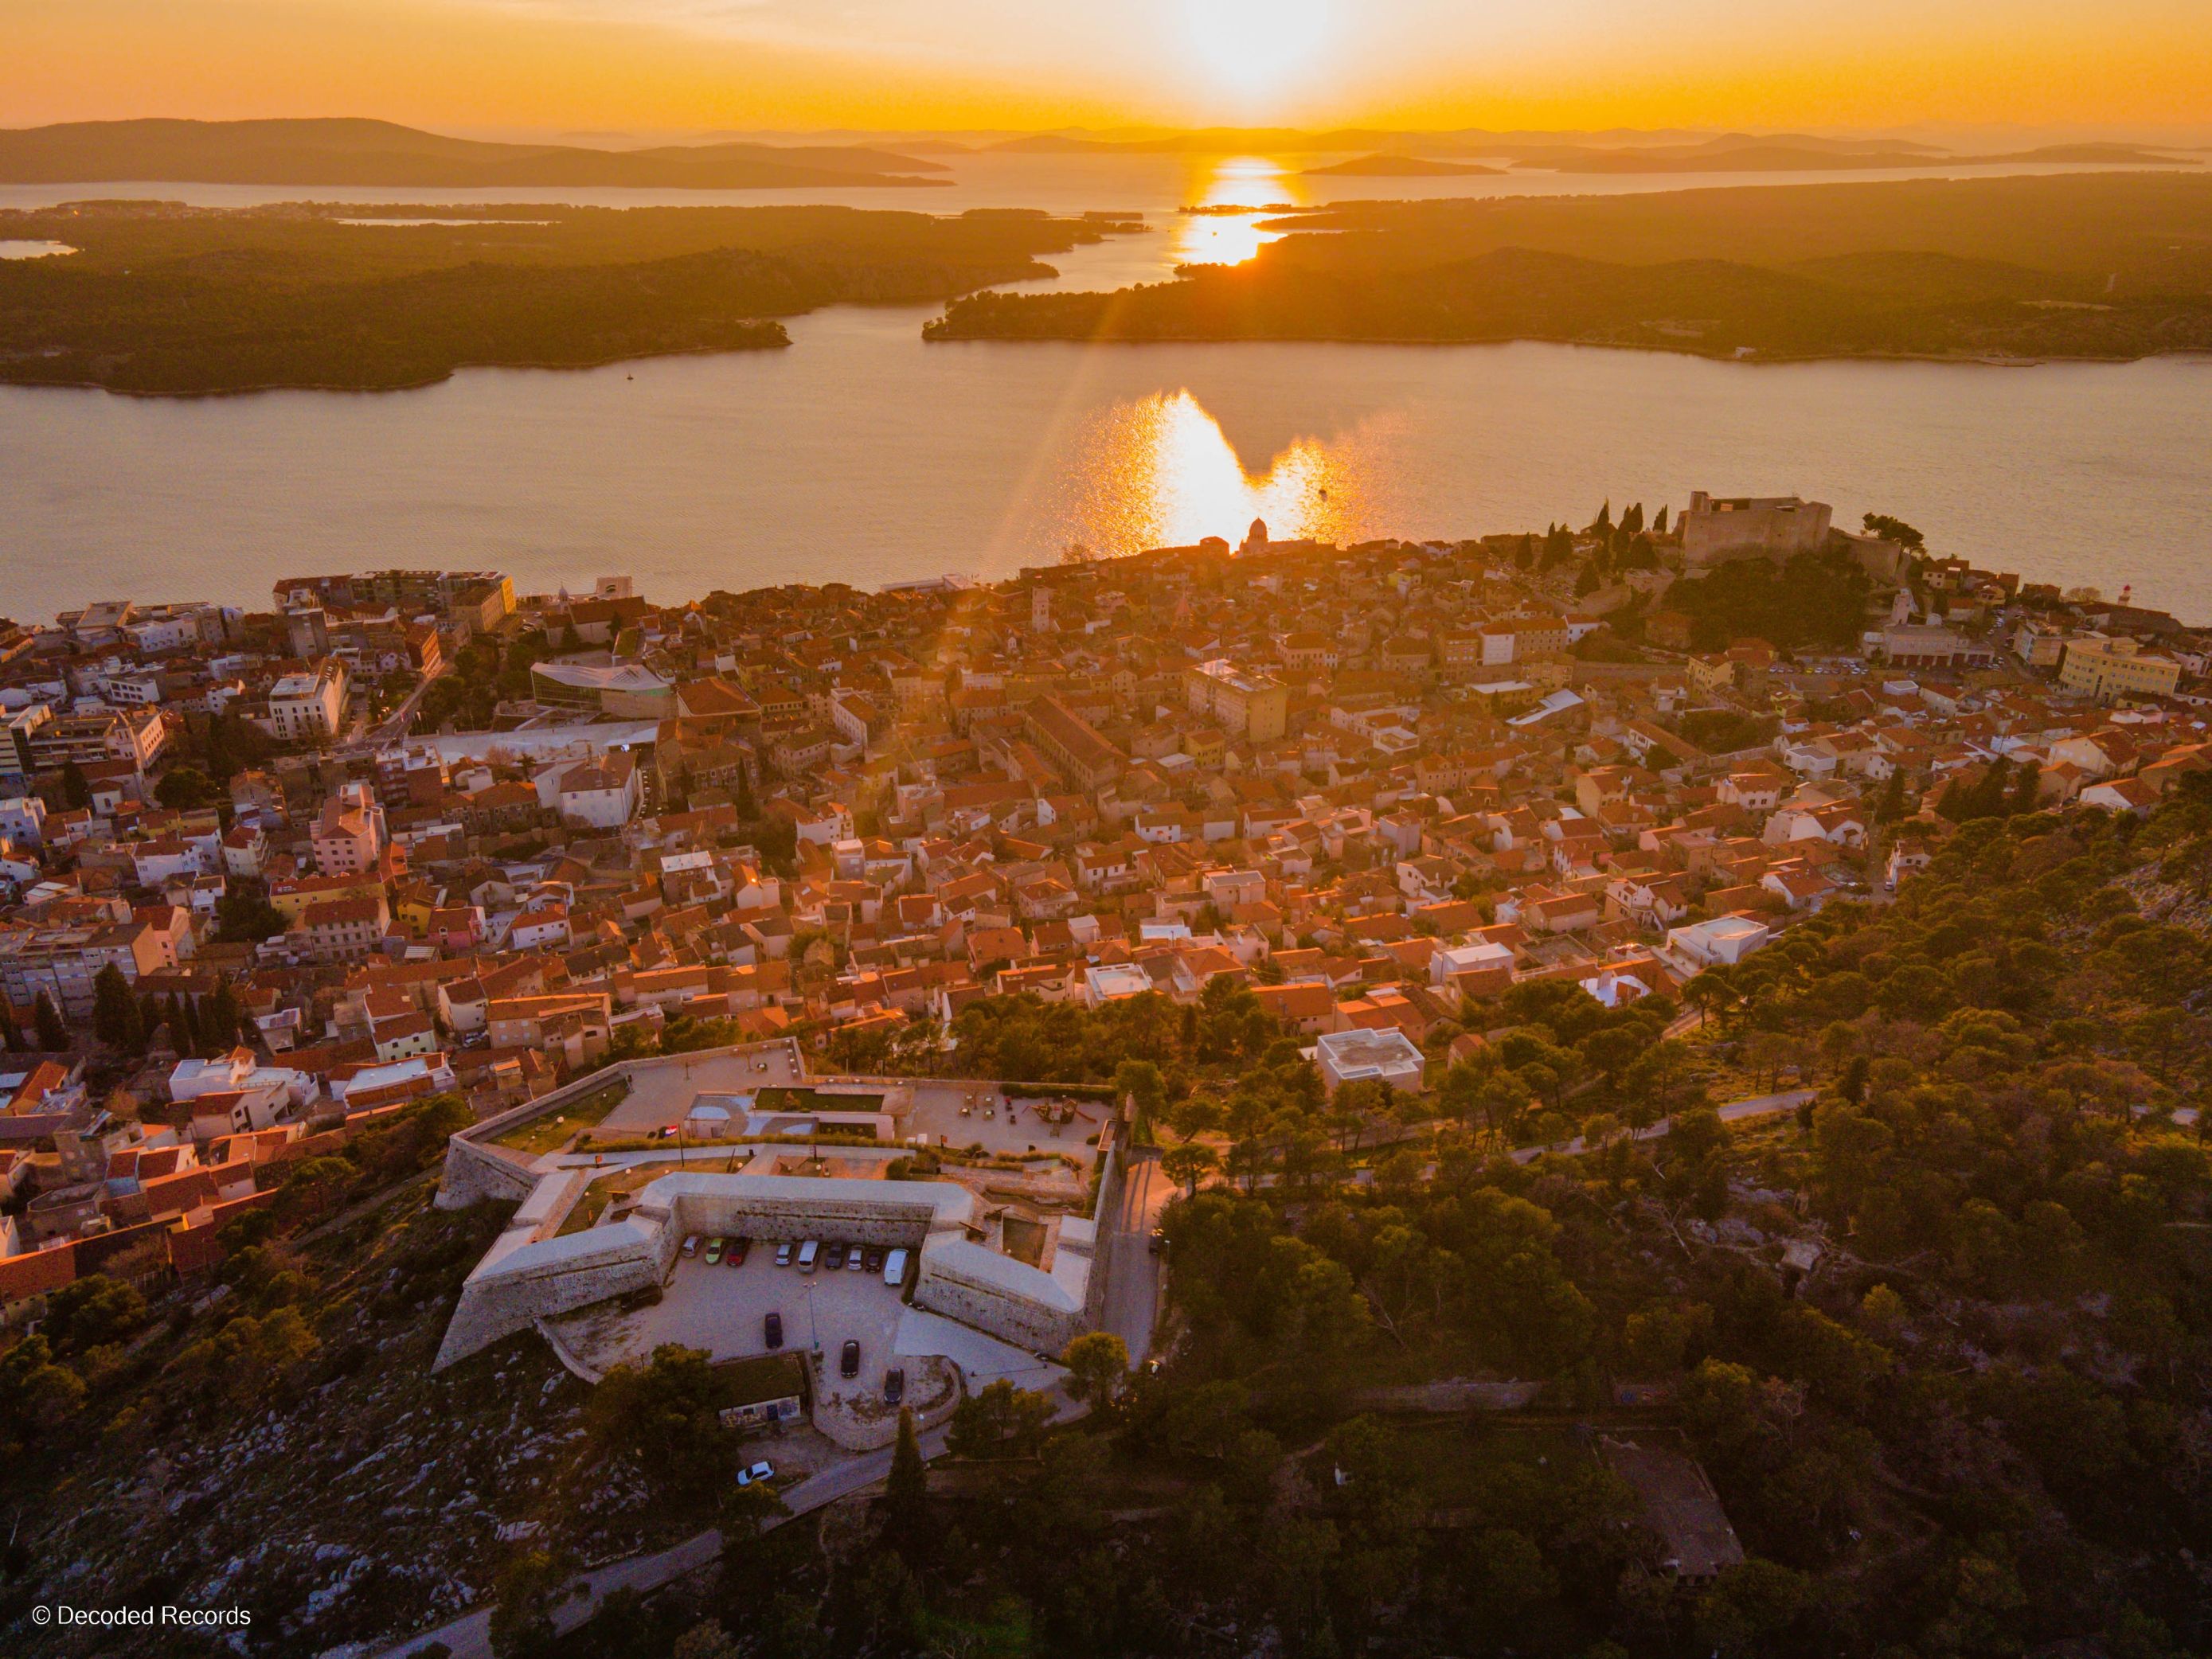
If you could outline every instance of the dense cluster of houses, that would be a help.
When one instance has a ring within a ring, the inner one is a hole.
[[[502,576],[398,571],[280,582],[269,614],[115,602],[1,634],[0,978],[10,1037],[0,1069],[0,1184],[28,1200],[0,1236],[0,1304],[39,1293],[79,1255],[184,1264],[204,1238],[159,1249],[266,1188],[253,1172],[430,1093],[458,1093],[480,1118],[537,1097],[614,1054],[653,1052],[681,1021],[729,1043],[792,1033],[860,1044],[946,1028],[973,1001],[1019,993],[1095,1007],[1152,994],[1187,1005],[1228,975],[1312,1045],[1324,1078],[1420,1090],[1442,1043],[1478,1042],[1514,985],[1560,979],[1614,1006],[1738,962],[1838,896],[1893,892],[1950,828],[1937,803],[1997,769],[2039,802],[2136,811],[2208,764],[2197,637],[2156,612],[2021,591],[2016,580],[1846,538],[1882,582],[1856,653],[1790,658],[1756,637],[1698,653],[1664,593],[1681,552],[1610,587],[1531,558],[1540,538],[1335,548],[1249,539],[1030,570],[1005,583],[788,587],[655,606],[615,577],[588,595],[517,599]],[[348,716],[354,676],[436,677],[471,641],[536,641],[527,684],[485,730],[404,732]],[[210,720],[248,720],[273,745],[202,802],[163,804],[166,769],[205,762]],[[121,978],[138,1011],[131,1042],[94,1040],[105,983]],[[1696,518],[1700,569],[1729,550]]]

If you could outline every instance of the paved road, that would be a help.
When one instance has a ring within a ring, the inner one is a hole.
[[[716,1562],[722,1548],[720,1531],[709,1528],[659,1553],[632,1557],[580,1573],[571,1583],[586,1586],[586,1594],[572,1596],[554,1611],[553,1620],[558,1632],[568,1632],[596,1613],[607,1594],[625,1588],[643,1595]],[[784,1491],[781,1495],[793,1519],[865,1491],[886,1479],[894,1454],[887,1448],[846,1459]],[[375,1656],[375,1659],[410,1659],[433,1643],[444,1643],[454,1659],[494,1659],[489,1637],[489,1606],[483,1605],[441,1627],[418,1633]],[[922,1430],[917,1438],[925,1460],[940,1457],[947,1449],[945,1427]],[[1054,1422],[1067,1422],[1083,1415],[1085,1409],[1054,1389]]]
[[[1724,1122],[1736,1122],[1794,1110],[1800,1104],[1816,1098],[1816,1090],[1798,1090],[1745,1098],[1723,1104],[1716,1109],[1717,1117]],[[1551,1146],[1532,1146],[1515,1149],[1510,1156],[1517,1163],[1526,1164],[1547,1151],[1574,1155],[1588,1150],[1579,1135],[1569,1141]],[[1635,1140],[1648,1140],[1665,1135],[1671,1127],[1671,1117],[1632,1133]]]
[[[1127,1168],[1116,1214],[1108,1218],[1109,1234],[1104,1241],[1109,1281],[1102,1327],[1121,1338],[1133,1364],[1142,1360],[1151,1347],[1161,1286],[1161,1261],[1150,1251],[1150,1234],[1160,1212],[1174,1193],[1173,1184],[1161,1173],[1156,1155],[1133,1156]]]
[[[1113,1250],[1105,1327],[1122,1337],[1134,1361],[1150,1347],[1158,1291],[1159,1264],[1146,1246],[1151,1226],[1175,1191],[1152,1157],[1131,1161],[1108,1248]],[[720,1556],[720,1534],[709,1529],[660,1553],[629,1558],[580,1575],[589,1593],[561,1604],[554,1622],[564,1632],[586,1621],[609,1592],[623,1587],[645,1594],[713,1563]],[[888,1474],[891,1455],[889,1449],[843,1460],[785,1492],[784,1498],[793,1516],[803,1515],[869,1488]],[[407,1659],[434,1641],[446,1644],[454,1659],[492,1659],[488,1632],[489,1609],[483,1607],[386,1650],[376,1659]],[[1721,1106],[1717,1114],[1724,1121],[1735,1122],[1785,1112],[1815,1097],[1815,1091],[1800,1090],[1741,1099]],[[945,1452],[945,1430],[924,1430],[919,1439],[925,1456],[933,1459]],[[1559,1147],[1517,1148],[1511,1156],[1524,1164],[1545,1151],[1582,1152],[1580,1138]],[[1655,1139],[1668,1132],[1670,1119],[1635,1133],[1638,1139]],[[1060,1420],[1080,1413],[1063,1395],[1059,1401]]]
[[[610,1592],[626,1588],[643,1595],[715,1562],[721,1550],[720,1532],[709,1528],[659,1553],[632,1557],[589,1571],[574,1581],[588,1586],[588,1594],[565,1601],[554,1613],[556,1629],[564,1633],[586,1621]],[[867,1489],[888,1476],[892,1454],[888,1449],[848,1458],[787,1490],[782,1495],[793,1516],[807,1513]],[[444,1626],[420,1633],[384,1651],[377,1659],[403,1659],[434,1643],[445,1643],[454,1659],[493,1659],[489,1636],[489,1607],[481,1607]],[[936,1457],[945,1452],[945,1431],[942,1427],[922,1431],[919,1437],[925,1457]]]

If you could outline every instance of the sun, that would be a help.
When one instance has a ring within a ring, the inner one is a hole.
[[[1208,80],[1250,98],[1277,93],[1317,58],[1330,33],[1331,0],[1188,0],[1185,13],[1189,37]]]

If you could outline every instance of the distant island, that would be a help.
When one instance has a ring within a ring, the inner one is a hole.
[[[1051,274],[1035,257],[1099,240],[1119,228],[1113,221],[1005,210],[949,217],[832,207],[336,207],[295,204],[230,211],[159,203],[85,202],[55,209],[0,212],[0,240],[56,240],[76,251],[62,257],[0,261],[0,383],[89,386],[141,394],[199,394],[283,388],[389,390],[437,382],[463,367],[586,367],[653,355],[780,348],[790,341],[779,319],[834,303],[933,303],[995,283]]]
[[[1503,174],[1504,169],[1478,163],[1465,163],[1399,155],[1374,155],[1304,170],[1305,176],[1434,177]]]
[[[0,185],[133,181],[419,188],[600,187],[722,190],[929,186],[946,184],[945,163],[872,149],[733,142],[618,150],[559,144],[497,143],[447,137],[378,119],[316,118],[216,122],[163,119],[74,123],[0,131]]]
[[[1573,173],[1656,173],[1872,171],[1951,166],[1971,167],[2063,164],[2137,167],[2195,166],[2191,159],[2122,143],[2088,143],[2051,146],[2023,151],[1981,155],[1956,155],[1931,151],[1923,146],[1888,143],[1859,144],[1792,137],[1765,139],[1732,136],[1698,144],[1624,147],[1573,145],[1520,147],[1514,157],[1518,166]]]
[[[1138,137],[1106,137],[1071,131],[1029,135],[988,146],[999,152],[1036,155],[1135,154],[1291,155],[1370,152],[1373,161],[1406,160],[1411,149],[1439,161],[1453,154],[1510,162],[1519,168],[1580,173],[1667,173],[1862,171],[1959,167],[2051,165],[2174,167],[2200,165],[2193,156],[2125,143],[2066,143],[1999,154],[1956,154],[1935,145],[1898,139],[1830,137],[1799,133],[1752,134],[1505,132],[1474,129],[1426,132],[1352,128],[1318,131],[1267,128],[1199,130]],[[1425,176],[1431,169],[1414,161],[1416,171],[1383,172],[1364,161],[1307,169],[1313,173]]]
[[[1746,187],[1642,194],[1340,204],[1264,222],[1287,234],[1241,265],[1194,267],[1178,280],[1108,293],[981,294],[955,302],[923,331],[927,339],[1310,340],[1474,343],[1522,339],[1655,349],[1722,357],[2129,358],[2212,349],[2212,256],[2196,228],[2212,222],[2212,177],[2157,173]]]

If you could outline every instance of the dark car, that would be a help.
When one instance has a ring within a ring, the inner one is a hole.
[[[783,1329],[780,1312],[771,1310],[764,1317],[764,1338],[767,1347],[772,1350],[781,1349],[783,1342]]]
[[[729,1240],[725,1248],[724,1261],[728,1265],[735,1267],[743,1265],[749,1253],[750,1241],[743,1237]]]
[[[886,1372],[883,1389],[883,1399],[887,1405],[896,1406],[902,1401],[905,1383],[903,1368],[893,1368]]]
[[[843,1344],[841,1363],[841,1373],[843,1377],[851,1378],[857,1376],[860,1360],[860,1345],[857,1339],[849,1339]]]
[[[865,1253],[865,1267],[870,1273],[879,1272],[883,1266],[885,1254],[883,1247],[868,1247]]]
[[[832,1242],[826,1245],[824,1267],[826,1271],[836,1271],[842,1269],[844,1263],[847,1246],[840,1243]]]

